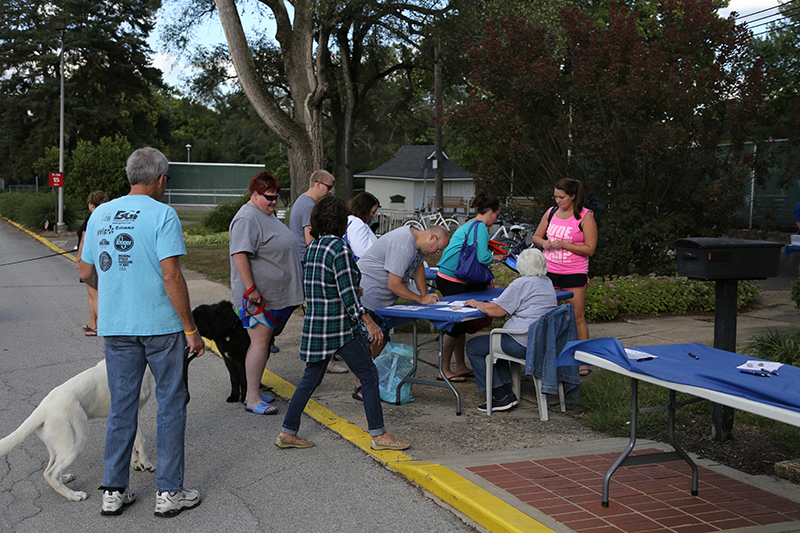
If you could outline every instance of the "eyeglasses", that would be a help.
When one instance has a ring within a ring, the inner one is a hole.
[[[278,194],[273,195],[269,195],[261,193],[259,193],[260,195],[270,202],[275,202],[278,200],[279,196]]]
[[[318,180],[315,182],[324,185],[327,189],[328,192],[332,191],[334,187],[332,184],[328,184],[324,182]]]
[[[433,253],[439,253],[441,250],[439,243],[439,240],[438,235],[434,234],[435,240],[436,238],[437,247],[435,252]]]
[[[167,183],[169,182],[171,178],[170,176],[166,174],[162,174],[162,177],[164,177]]]

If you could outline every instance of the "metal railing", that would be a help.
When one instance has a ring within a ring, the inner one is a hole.
[[[247,192],[240,189],[167,189],[162,201],[173,207],[180,206],[213,207],[224,201],[234,199],[242,196]]]

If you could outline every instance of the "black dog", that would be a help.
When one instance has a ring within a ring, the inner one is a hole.
[[[222,301],[212,305],[201,305],[195,308],[192,313],[196,325],[201,335],[214,341],[222,355],[230,376],[231,388],[231,395],[225,400],[230,403],[245,401],[247,385],[245,369],[245,357],[250,344],[250,339],[230,301]]]

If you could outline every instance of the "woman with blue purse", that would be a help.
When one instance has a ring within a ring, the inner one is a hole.
[[[500,213],[500,202],[497,197],[488,195],[484,192],[479,192],[469,206],[476,210],[476,216],[456,230],[438,262],[438,272],[436,280],[436,286],[443,296],[486,290],[491,287],[493,276],[488,267],[493,259],[502,260],[500,255],[495,256],[489,249],[489,228],[495,224]],[[465,343],[466,335],[487,326],[484,320],[476,320],[466,324],[458,324],[446,333],[443,343],[443,362],[444,376],[448,381],[456,383],[463,382],[474,373],[465,364]],[[450,366],[453,353],[455,353],[455,370],[451,371]]]

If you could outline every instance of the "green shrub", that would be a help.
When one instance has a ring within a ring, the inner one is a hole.
[[[661,313],[672,313],[683,314],[691,312],[709,312],[715,310],[715,282],[694,281],[680,276],[631,275],[605,279],[600,277],[592,278],[587,289],[585,316],[591,320],[614,320],[621,314],[657,315]],[[738,308],[742,308],[755,300],[761,291],[759,286],[755,281],[747,280],[738,283]],[[506,287],[519,275],[506,266],[494,264],[491,269],[495,275],[495,286]]]
[[[204,217],[202,222],[191,232],[192,234],[205,233],[205,234],[227,232],[229,228],[231,221],[238,211],[249,199],[249,195],[244,195],[238,199],[224,202],[216,206],[214,210]]]
[[[51,228],[57,223],[57,193],[53,192],[25,193],[10,193],[0,196],[0,215],[31,229],[44,229],[45,221],[49,220]],[[71,226],[78,218],[81,208],[81,204],[73,198],[65,197],[64,204],[64,223]]]
[[[795,303],[796,309],[800,310],[800,277],[792,282],[791,287],[791,298]]]
[[[743,353],[750,356],[796,366],[800,366],[800,334],[796,331],[792,333],[775,330],[768,330],[767,332],[753,336],[745,347]]]
[[[192,234],[188,229],[184,233],[184,237],[186,245],[195,245],[216,244],[229,242],[229,234],[227,231],[218,233]],[[195,226],[189,226],[192,228]]]
[[[614,320],[620,313],[657,315],[661,313],[669,313],[684,314],[688,312],[706,312],[713,311],[715,307],[715,283],[695,281],[679,276],[647,276],[632,275],[607,279],[599,278],[591,279],[587,291],[585,316],[591,320]],[[738,308],[742,308],[755,300],[761,289],[755,281],[745,280],[738,283]]]

